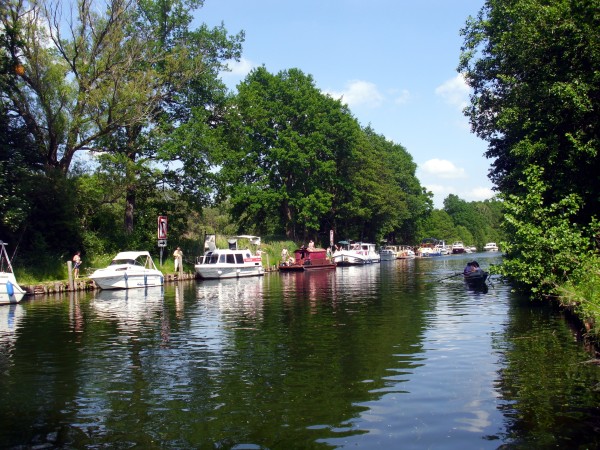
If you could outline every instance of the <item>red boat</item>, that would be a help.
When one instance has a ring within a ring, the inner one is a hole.
[[[309,249],[305,248],[301,248],[294,251],[294,259],[287,262],[282,262],[279,266],[279,271],[300,271],[326,269],[336,269],[336,264],[327,255],[327,250],[320,248]]]

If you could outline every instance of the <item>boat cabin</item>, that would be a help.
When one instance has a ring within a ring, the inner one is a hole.
[[[295,264],[308,265],[325,261],[329,263],[326,250],[321,248],[311,249],[301,248],[294,251],[295,259]]]

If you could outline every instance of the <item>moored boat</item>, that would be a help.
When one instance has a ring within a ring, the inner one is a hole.
[[[162,286],[164,281],[163,273],[157,269],[148,251],[127,251],[118,253],[107,268],[98,269],[89,276],[99,288],[106,290],[111,289],[125,289],[156,286]]]
[[[485,250],[483,251],[495,252],[499,251],[499,249],[496,243],[494,242],[488,242],[490,243],[486,243],[483,249]]]
[[[375,244],[356,242],[351,243],[347,241],[343,241],[339,242],[341,247],[334,252],[333,257],[334,262],[339,266],[358,265],[380,262],[380,255],[375,250]]]
[[[434,253],[439,253],[440,256],[444,256],[448,255],[452,252],[451,251],[450,247],[446,245],[444,240],[440,240],[434,247]]]
[[[464,246],[463,242],[459,241],[457,241],[452,244],[452,254],[461,254],[466,252],[465,246]]]
[[[430,238],[426,238],[422,240],[420,245],[415,254],[420,257],[424,257],[441,256],[442,254],[440,248],[438,247],[439,243],[438,239]]]
[[[386,261],[395,260],[397,257],[397,248],[394,246],[388,246],[390,245],[383,247],[379,252],[381,262],[382,261]]]
[[[312,270],[335,269],[337,264],[332,259],[327,256],[327,250],[320,248],[301,248],[294,251],[294,257],[292,261],[288,261],[282,262],[279,266],[279,270],[283,272]]]
[[[253,255],[249,249],[217,249],[207,252],[204,256],[200,258],[195,266],[195,271],[201,278],[206,279],[236,278],[250,276],[259,276],[264,275],[264,269],[262,265],[262,259],[260,255]]]
[[[6,250],[6,243],[0,240],[0,304],[8,304],[17,303],[21,301],[25,295],[25,291],[20,287],[16,280],[12,266]]]
[[[400,246],[397,253],[397,259],[414,259],[416,256],[415,252],[412,247],[408,246]]]

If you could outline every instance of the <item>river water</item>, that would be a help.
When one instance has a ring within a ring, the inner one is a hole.
[[[187,282],[162,288],[31,298],[16,306],[0,306],[0,448],[330,449],[335,448],[387,449],[596,448],[600,446],[600,370],[559,311],[548,306],[531,303],[511,292],[510,287],[497,280],[485,289],[470,289],[456,274],[474,255],[484,268],[500,261],[498,254],[472,255],[390,262],[304,274],[275,274],[236,280]]]

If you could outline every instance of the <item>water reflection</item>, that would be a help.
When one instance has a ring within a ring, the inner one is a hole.
[[[16,333],[25,315],[25,309],[21,304],[17,303],[18,304],[0,305],[0,343],[9,343],[16,339]]]
[[[161,310],[164,296],[164,289],[162,286],[136,289],[108,290],[97,291],[94,295],[91,305],[98,319],[114,321],[118,323],[120,329],[129,331],[138,329],[143,326],[144,322],[152,321]]]
[[[598,370],[587,363],[560,316],[549,309],[519,302],[507,286],[497,282],[486,291],[470,289],[459,277],[448,277],[464,268],[465,257],[451,257],[440,259],[399,261],[319,272],[274,274],[259,277],[191,282],[144,290],[112,291],[30,301],[15,306],[12,316],[0,316],[9,329],[0,328],[0,447],[81,448],[339,448],[496,448],[501,445],[527,446],[582,443],[595,447],[594,437],[585,438],[597,422],[598,392],[589,387],[598,385]],[[477,257],[485,268],[494,260],[483,254]]]

